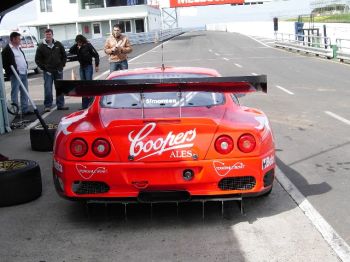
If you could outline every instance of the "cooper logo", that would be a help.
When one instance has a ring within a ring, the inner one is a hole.
[[[272,155],[270,156],[269,156],[263,159],[262,162],[262,170],[263,170],[271,166],[275,163],[274,158],[274,156]]]
[[[87,180],[88,179],[89,179],[95,174],[107,174],[108,172],[108,170],[104,167],[98,167],[94,169],[92,169],[84,165],[78,164],[76,164],[76,169],[81,177]]]
[[[237,170],[242,169],[246,166],[241,162],[237,162],[232,165],[227,165],[224,163],[220,161],[213,161],[213,165],[215,170],[219,176],[225,176],[232,170]]]
[[[177,134],[173,134],[173,132],[169,132],[165,137],[160,137],[154,140],[146,140],[147,137],[150,136],[156,127],[156,123],[149,123],[142,128],[135,136],[133,131],[131,131],[128,136],[129,141],[131,142],[129,154],[135,157],[135,160],[141,160],[154,155],[160,155],[164,152],[179,149],[189,148],[193,147],[193,141],[196,137],[196,129],[185,131],[187,132],[181,132]],[[136,157],[140,155],[138,159]]]

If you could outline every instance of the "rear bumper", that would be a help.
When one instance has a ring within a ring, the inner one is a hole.
[[[243,159],[231,159],[187,161],[172,163],[119,163],[91,162],[87,163],[66,161],[58,158],[54,159],[53,175],[57,193],[63,197],[74,200],[107,201],[124,203],[139,202],[172,202],[195,201],[207,201],[214,200],[219,201],[236,200],[245,197],[254,197],[265,193],[271,189],[274,178],[275,164],[273,160],[268,166],[262,164],[263,160],[267,158],[274,159],[274,151],[260,157]],[[195,174],[191,180],[184,180],[184,170],[191,170]],[[153,199],[152,193],[161,193]]]

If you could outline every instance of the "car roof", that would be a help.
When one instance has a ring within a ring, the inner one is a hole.
[[[17,32],[22,35],[32,35],[32,36],[34,35],[30,33],[32,32],[26,30],[20,31],[22,30],[0,30],[0,35],[3,36],[11,36],[9,35],[13,32]]]

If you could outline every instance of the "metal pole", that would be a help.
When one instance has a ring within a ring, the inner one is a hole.
[[[27,90],[22,82],[15,69],[13,66],[14,65],[11,65],[11,69],[13,73],[19,82],[20,84],[20,86],[28,98],[32,106],[33,106],[34,112],[44,129],[48,137],[50,142],[53,143],[53,138],[49,132],[48,129],[48,127],[44,121],[39,113],[37,108],[34,102],[31,98]]]
[[[323,28],[323,33],[325,48],[327,49],[328,48],[327,43],[327,33],[326,26],[324,23]]]
[[[6,96],[4,78],[2,68],[3,68],[2,61],[2,56],[0,56],[0,134],[11,131],[8,115],[7,110]],[[3,121],[2,119],[3,117]]]

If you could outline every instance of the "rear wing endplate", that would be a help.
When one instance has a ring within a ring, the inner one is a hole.
[[[233,93],[247,93],[259,91],[267,93],[267,79],[266,75],[260,75],[256,76],[244,76],[222,77],[187,78],[144,79],[134,79],[98,80],[59,80],[55,81],[55,86],[57,95],[78,96],[99,96],[122,93],[139,93],[162,92],[182,92],[195,91]]]

